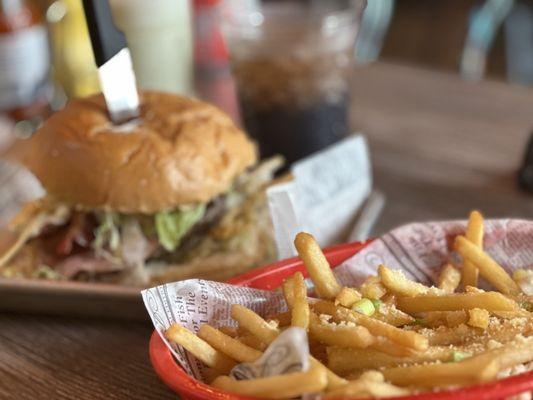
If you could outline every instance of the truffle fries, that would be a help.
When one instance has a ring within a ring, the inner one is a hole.
[[[299,233],[294,241],[315,290],[309,297],[303,274],[299,272],[285,279],[282,285],[287,311],[266,319],[246,307],[236,304],[231,307],[231,316],[239,327],[202,325],[196,335],[181,326],[173,325],[165,333],[169,340],[181,345],[205,364],[221,374],[211,384],[218,389],[242,395],[274,399],[297,397],[307,393],[322,393],[325,398],[351,397],[358,398],[399,396],[421,391],[487,382],[495,379],[502,370],[533,361],[533,322],[530,299],[500,265],[482,250],[483,221],[480,213],[472,212],[465,236],[460,235],[455,239],[456,250],[464,257],[462,269],[449,263],[443,266],[435,288],[411,280],[401,272],[383,265],[359,287],[343,287],[336,279],[325,256],[313,237],[306,233]],[[239,381],[231,377],[229,370],[238,363],[255,362],[283,330],[291,327],[303,329],[308,333],[310,356],[309,369],[282,375]],[[484,291],[476,287],[478,270],[480,275],[492,284],[496,291]],[[529,272],[517,272],[515,279],[522,284]],[[461,281],[465,291],[460,291]]]

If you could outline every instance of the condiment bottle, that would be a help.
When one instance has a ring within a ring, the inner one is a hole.
[[[190,96],[193,92],[193,72],[191,15],[190,4],[188,0],[110,0],[110,4],[114,21],[118,28],[124,32],[131,54],[138,85],[140,88],[164,91]]]
[[[40,119],[49,114],[50,110],[49,104],[53,91],[49,80],[50,60],[48,36],[42,12],[30,2],[25,0],[0,0],[0,111],[15,121]]]
[[[221,29],[221,0],[194,0],[194,54],[195,86],[197,96],[204,100],[214,104],[231,116],[235,122],[240,123],[239,113],[234,82],[230,70],[227,50],[223,40]]]
[[[84,97],[101,91],[99,82],[98,73],[93,53],[81,0],[57,0],[47,9],[47,15],[52,45],[52,53],[53,73],[55,81],[63,90],[68,98],[77,97]]]

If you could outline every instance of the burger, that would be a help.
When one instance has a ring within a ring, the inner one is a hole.
[[[276,157],[258,164],[255,145],[222,111],[201,101],[164,93],[147,91],[140,94],[141,104],[140,118],[120,126],[113,125],[109,118],[102,94],[70,101],[64,109],[52,115],[29,140],[17,142],[9,151],[9,158],[26,166],[39,180],[46,191],[46,196],[24,206],[8,227],[16,234],[16,240],[0,258],[0,276],[110,282],[142,286],[193,277],[222,280],[272,259],[274,254],[272,230],[264,191],[283,161]]]

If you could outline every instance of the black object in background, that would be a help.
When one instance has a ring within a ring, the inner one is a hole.
[[[259,107],[252,103],[241,100],[241,112],[244,123],[249,134],[258,141],[262,157],[269,157],[281,153],[287,161],[286,167],[298,160],[325,148],[344,138],[349,132],[348,124],[349,100],[349,93],[344,93],[335,101],[329,101],[325,99],[318,99],[312,103],[305,106],[282,104],[266,107]]]
[[[533,192],[533,131],[527,145],[523,163],[519,171],[518,180],[520,188],[529,192]]]
[[[88,28],[91,40],[97,66],[99,67],[103,65],[120,51],[127,46],[125,37],[123,33],[117,29],[113,21],[111,12],[108,0],[83,0],[83,5],[86,16]]]

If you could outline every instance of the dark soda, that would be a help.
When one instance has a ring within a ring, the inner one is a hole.
[[[281,154],[287,159],[287,166],[296,161],[320,150],[340,140],[349,133],[348,123],[349,99],[347,90],[333,99],[318,99],[311,103],[300,106],[293,104],[278,104],[265,107],[255,105],[252,101],[245,101],[241,98],[241,110],[243,121],[247,131],[259,144],[261,156],[266,157]]]
[[[350,78],[353,72],[353,58],[356,36],[365,0],[334,0],[309,2],[300,0],[268,1],[257,0],[252,2],[236,1],[225,14],[223,28],[230,51],[230,60],[237,88],[245,130],[257,140],[263,157],[281,154],[288,160],[287,166],[338,141],[350,133],[348,113],[350,108],[349,104]]]

